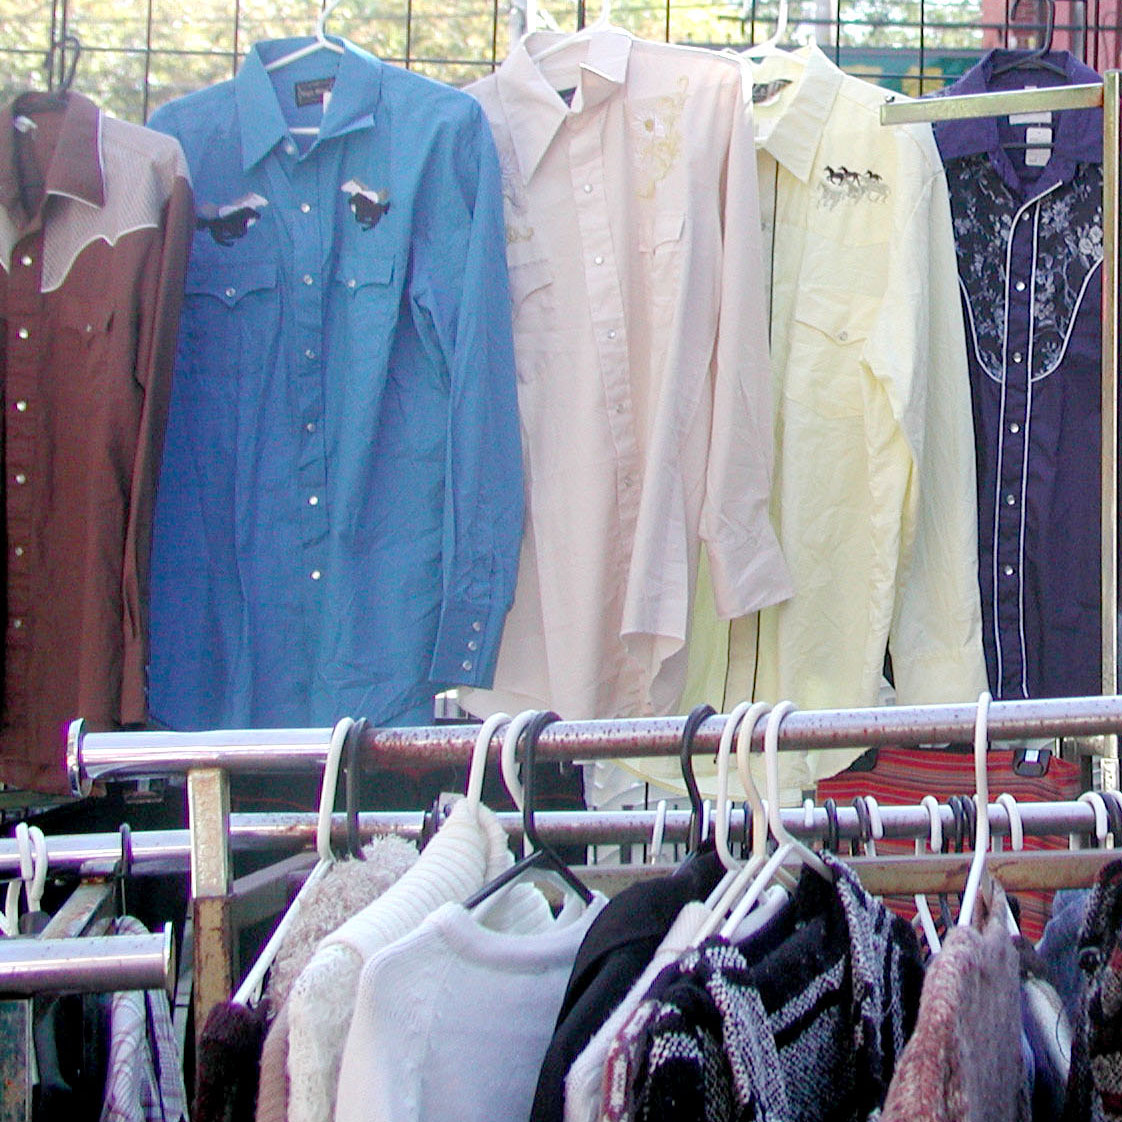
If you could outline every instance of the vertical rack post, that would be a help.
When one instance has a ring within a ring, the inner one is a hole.
[[[1101,573],[1102,693],[1108,696],[1117,694],[1118,662],[1117,620],[1118,602],[1117,539],[1118,477],[1118,325],[1119,305],[1118,282],[1119,216],[1120,95],[1122,91],[1122,70],[1107,70],[1104,76],[1103,105],[1103,230],[1101,405],[1102,420],[1101,467]],[[1104,736],[1101,757],[1101,787],[1116,791],[1119,786],[1119,750],[1117,733]]]
[[[230,899],[232,877],[229,839],[229,776],[222,768],[205,767],[189,769],[187,777],[188,812],[191,842],[191,884],[195,994],[194,1007],[196,1041],[201,1033],[211,1008],[229,998],[234,977]]]

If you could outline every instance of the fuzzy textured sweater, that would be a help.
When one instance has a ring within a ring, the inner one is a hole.
[[[883,1114],[883,1122],[1027,1122],[1029,1113],[1024,1091],[1023,1059],[1020,1044],[1021,1009],[1019,955],[1005,925],[1005,897],[997,885],[988,911],[980,902],[977,917],[981,929],[954,927],[927,968],[916,1027],[892,1078]]]

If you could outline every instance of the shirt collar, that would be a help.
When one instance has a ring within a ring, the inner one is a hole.
[[[235,96],[241,130],[243,168],[247,171],[258,163],[290,134],[266,66],[267,62],[307,44],[308,38],[264,40],[253,46],[235,79]],[[324,115],[316,142],[362,128],[372,127],[380,98],[383,63],[348,40],[329,37],[344,48],[336,63],[331,101]],[[315,76],[325,76],[321,68]]]
[[[95,207],[103,207],[105,200],[104,174],[101,147],[101,114],[95,104],[81,95],[71,92],[66,95],[60,132],[45,175],[45,193],[68,197]],[[0,113],[0,202],[10,213],[20,207],[19,181],[15,160],[15,117],[22,114],[34,117],[36,94],[23,95]]]
[[[536,32],[518,44],[496,72],[497,89],[509,127],[523,182],[528,184],[565,119],[602,103],[624,84],[633,40],[627,32],[617,29],[592,32],[587,40],[587,51],[580,64],[580,80],[570,109],[546,79],[529,50],[530,43],[537,49],[559,39]]]
[[[794,73],[799,73],[798,83],[781,114],[758,143],[803,183],[809,182],[815,158],[845,74],[830,61],[818,46],[813,43],[796,51],[765,57],[760,63],[749,63],[753,82],[765,82]],[[756,111],[758,123],[767,124],[767,112]]]
[[[1050,164],[1100,163],[1102,158],[1102,109],[1058,110],[1052,145],[1053,153]],[[1002,155],[996,117],[978,118],[938,122],[934,125],[936,138],[943,160],[978,154]],[[1048,73],[1029,70],[1009,71],[995,79],[993,73],[994,66],[1005,54],[996,49],[989,52],[957,81],[942,91],[943,96],[972,94],[1019,89],[1034,84],[1041,86],[1055,84]],[[1054,52],[1048,57],[1064,66],[1067,85],[1101,83],[1101,76],[1066,52]]]

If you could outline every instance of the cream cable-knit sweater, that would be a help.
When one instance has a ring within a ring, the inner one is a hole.
[[[435,909],[448,901],[461,901],[514,862],[505,832],[491,810],[481,805],[476,816],[465,801],[460,801],[415,863],[396,884],[325,939],[294,984],[287,1004],[289,1101],[287,1122],[333,1122],[339,1068],[363,965],[373,955],[410,932]],[[508,931],[532,932],[547,929],[554,919],[543,894],[531,884],[521,883],[501,895],[487,916],[488,925]]]

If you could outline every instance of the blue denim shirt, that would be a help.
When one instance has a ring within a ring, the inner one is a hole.
[[[256,45],[235,78],[161,107],[150,124],[180,140],[189,162],[198,212],[156,514],[152,561],[150,712],[172,728],[322,725],[348,713],[383,724],[428,721],[433,693],[452,684],[489,685],[503,623],[513,593],[522,523],[521,459],[499,169],[489,128],[477,103],[465,94],[381,62],[347,42],[341,55],[324,49],[269,73],[264,66],[307,40],[276,40]],[[288,127],[320,125],[318,136],[292,136]]]
[[[1100,328],[1102,239],[1101,109],[1059,111],[1028,126],[1049,129],[1052,145],[1044,166],[1026,165],[1024,149],[1002,147],[1010,141],[1025,143],[1027,130],[1004,117],[940,122],[934,132],[946,167],[965,316],[976,439],[979,529],[979,566],[984,642],[991,690],[997,698],[1071,696],[1100,693]],[[1065,66],[1065,76],[1034,68],[992,74],[1004,52],[991,52],[944,93],[955,94],[1097,82],[1100,76],[1063,52],[1049,57]]]

